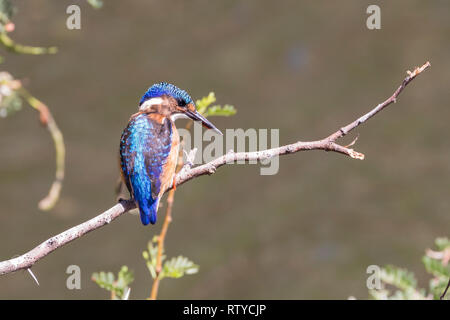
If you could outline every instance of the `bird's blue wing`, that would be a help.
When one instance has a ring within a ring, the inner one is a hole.
[[[159,194],[161,190],[161,183],[160,178],[164,165],[167,161],[168,156],[170,152],[172,133],[172,128],[169,121],[165,121],[161,123],[144,114],[138,114],[132,117],[127,127],[122,134],[120,149],[122,175],[127,186],[134,199],[139,207],[141,220],[144,225],[150,223],[155,224],[157,217],[157,212],[159,201]]]

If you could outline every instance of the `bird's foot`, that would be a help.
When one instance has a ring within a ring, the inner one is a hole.
[[[120,203],[122,204],[132,202],[135,200],[133,198],[127,199],[125,199],[121,197],[117,200],[119,204]]]

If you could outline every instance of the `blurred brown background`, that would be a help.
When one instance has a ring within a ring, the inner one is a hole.
[[[195,99],[215,90],[219,103],[233,104],[239,112],[235,117],[212,119],[219,128],[280,128],[280,144],[323,137],[362,114],[392,94],[408,70],[429,60],[433,65],[404,91],[397,103],[357,130],[360,136],[355,149],[366,154],[366,161],[356,161],[338,154],[313,151],[280,158],[280,172],[273,176],[260,176],[258,165],[222,167],[214,176],[199,178],[177,189],[173,221],[167,237],[167,256],[185,255],[201,266],[198,274],[161,282],[160,299],[239,299],[243,298],[292,299],[326,299],[367,298],[366,266],[392,264],[414,270],[422,287],[429,285],[420,258],[437,236],[448,236],[450,220],[449,180],[450,60],[450,3],[446,1],[377,1],[381,8],[381,30],[366,29],[366,8],[375,1],[162,1],[105,1],[103,9],[95,10],[84,1],[16,1],[19,10],[15,17],[16,31],[10,35],[19,43],[60,47],[57,55],[31,56],[8,54],[1,67],[27,83],[27,88],[50,107],[65,138],[67,151],[66,178],[59,204],[50,212],[39,212],[36,204],[47,192],[54,175],[54,149],[48,132],[40,127],[35,111],[28,107],[0,122],[0,260],[4,260],[28,250],[53,235],[97,215],[114,204],[114,188],[118,173],[117,157],[120,134],[148,86],[158,81],[169,81],[187,90]],[[0,299],[105,299],[109,294],[89,280],[93,271],[117,271],[126,264],[136,273],[130,298],[147,298],[152,282],[141,253],[162,225],[163,206],[157,226],[142,227],[137,216],[127,215],[51,254],[32,268],[40,282],[39,288],[24,271],[0,277]],[[82,290],[66,290],[66,267],[72,264],[81,266]],[[81,5],[81,30],[66,29],[66,7],[71,4]]]

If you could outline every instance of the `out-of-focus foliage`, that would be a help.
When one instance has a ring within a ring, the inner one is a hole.
[[[10,0],[0,0],[0,32],[1,32],[5,31],[5,27],[10,21],[12,17],[16,12],[17,11]]]
[[[393,299],[394,300],[417,300],[426,299],[425,290],[423,289],[417,289],[417,281],[414,274],[405,269],[399,268],[389,265],[381,269],[380,276],[383,287],[379,290],[370,290],[370,294],[372,298],[379,300]],[[386,284],[399,289],[392,293],[387,289]]]
[[[202,98],[196,101],[196,105],[198,112],[206,117],[211,116],[232,116],[237,112],[234,106],[226,104],[223,107],[219,105],[210,105],[216,102],[216,98],[214,92],[210,92],[209,95]]]
[[[169,260],[165,261],[166,257],[163,252],[162,258],[163,266],[161,271],[158,276],[156,269],[157,265],[157,256],[158,252],[157,241],[157,237],[154,237],[152,241],[149,241],[148,246],[148,251],[143,251],[143,258],[145,259],[147,267],[148,268],[153,279],[159,278],[160,281],[164,278],[179,278],[187,274],[193,274],[198,273],[199,267],[187,258],[182,256],[174,257]]]
[[[65,148],[63,136],[48,108],[44,103],[29,93],[22,85],[21,81],[13,78],[13,76],[7,72],[0,72],[0,118],[4,118],[20,110],[23,104],[27,104],[39,112],[41,124],[45,126],[49,131],[52,137],[55,146],[56,156],[56,166],[55,179],[51,187],[47,196],[40,201],[38,206],[42,211],[47,211],[53,208],[58,201],[64,178],[65,166]]]
[[[92,274],[92,280],[96,283],[101,287],[111,292],[111,299],[118,300],[127,300],[129,296],[129,292],[130,290],[129,285],[134,281],[134,277],[133,273],[129,270],[127,266],[123,266],[118,273],[117,280],[112,272],[102,272]]]
[[[40,47],[28,46],[15,43],[9,36],[8,33],[14,31],[15,27],[14,23],[11,20],[13,16],[16,12],[16,8],[10,0],[0,0],[0,44],[2,44],[4,48],[8,50],[16,53],[37,55],[42,54],[53,54],[57,52],[57,47]]]
[[[37,55],[46,54],[54,54],[58,51],[57,47],[37,47],[18,44],[13,41],[8,35],[6,32],[2,32],[1,34],[0,32],[0,43],[8,50],[16,53],[25,54]]]
[[[90,5],[96,9],[98,9],[102,7],[103,5],[103,1],[101,0],[87,0]]]
[[[64,178],[65,148],[62,134],[57,125],[48,107],[42,102],[33,96],[22,86],[20,81],[15,79],[7,72],[0,72],[0,118],[4,118],[20,110],[24,101],[39,112],[41,123],[50,131],[55,145],[56,155],[56,170],[55,179],[51,187],[47,196],[39,202],[39,208],[44,211],[52,209],[59,199],[61,189]],[[11,20],[17,10],[11,0],[0,0],[0,44],[7,50],[17,54],[30,54],[34,55],[45,54],[53,54],[57,52],[57,47],[52,47],[47,48],[27,46],[15,43],[8,34],[15,30],[15,25]],[[102,0],[87,0],[94,8],[100,8],[102,5]],[[0,64],[4,58],[0,56]]]
[[[382,288],[378,290],[369,290],[369,294],[373,299],[382,300],[388,299],[397,300],[411,300],[434,299],[440,299],[447,285],[450,278],[450,242],[448,238],[439,238],[435,240],[436,251],[428,249],[422,259],[428,273],[432,274],[432,278],[429,282],[429,290],[418,288],[417,281],[413,273],[408,270],[389,265],[383,268],[380,273],[380,277]]]
[[[7,72],[0,72],[0,117],[4,118],[20,110],[22,106],[22,99],[20,95],[17,90],[20,86],[20,81],[16,80]]]

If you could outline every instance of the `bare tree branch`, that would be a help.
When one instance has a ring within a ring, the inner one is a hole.
[[[392,96],[378,105],[369,112],[323,139],[309,142],[305,142],[299,141],[295,143],[271,149],[254,152],[242,152],[238,153],[230,152],[206,164],[191,168],[184,168],[177,175],[175,181],[176,187],[197,177],[208,174],[212,174],[221,166],[239,161],[264,160],[277,156],[295,153],[300,151],[315,150],[331,151],[347,155],[355,159],[364,159],[364,155],[348,147],[337,144],[336,141],[371,118],[378,113],[397,100],[398,96],[409,83],[418,75],[430,66],[429,61],[421,67],[416,68],[413,72],[408,71],[408,75]],[[50,253],[68,243],[84,235],[109,223],[123,214],[136,207],[133,201],[127,200],[123,200],[111,208],[97,216],[89,220],[50,238],[28,252],[18,257],[6,261],[0,262],[0,275],[10,273],[18,270],[31,268],[35,263]]]

